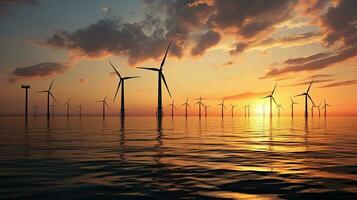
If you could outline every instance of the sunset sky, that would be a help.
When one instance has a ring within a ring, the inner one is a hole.
[[[138,69],[134,67],[158,67],[170,40],[172,44],[163,70],[177,107],[177,113],[183,114],[184,110],[182,106],[187,96],[192,107],[191,114],[196,116],[198,108],[193,104],[202,94],[205,104],[210,105],[209,114],[218,114],[221,109],[217,106],[224,98],[228,114],[231,104],[238,104],[237,113],[243,114],[243,105],[251,103],[253,107],[252,114],[260,114],[263,102],[268,112],[268,100],[260,98],[266,95],[278,84],[275,95],[276,100],[283,105],[282,115],[290,115],[290,97],[305,92],[310,81],[314,79],[311,91],[311,95],[317,105],[323,102],[323,97],[333,106],[328,108],[331,115],[357,115],[357,0],[330,1],[326,0],[305,1],[285,0],[201,0],[193,1],[137,0],[132,1],[88,0],[76,1],[64,0],[60,1],[50,0],[0,0],[0,115],[23,113],[24,93],[20,84],[30,84],[30,113],[34,104],[39,104],[41,114],[45,113],[46,95],[35,91],[47,89],[54,78],[53,93],[58,100],[56,113],[65,113],[65,108],[62,104],[70,97],[73,114],[77,112],[76,105],[83,103],[85,114],[100,114],[102,105],[96,102],[108,95],[109,114],[118,114],[120,98],[113,102],[118,80],[108,62],[110,60],[124,76],[141,76],[141,78],[126,81],[126,111],[128,115],[154,115],[157,104],[157,73]],[[304,97],[296,97],[296,112],[301,115],[304,108]],[[168,106],[172,100],[163,89],[164,113],[169,114]]]

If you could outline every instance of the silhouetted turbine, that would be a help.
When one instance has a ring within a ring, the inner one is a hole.
[[[174,104],[174,99],[173,99],[171,104],[169,104],[169,107],[171,107],[171,115],[173,118],[174,114],[174,109],[177,109],[175,105]]]
[[[225,105],[224,104],[224,100],[225,102],[224,98],[223,101],[219,104],[217,105],[220,106],[221,106],[221,117],[224,117],[224,109],[226,109]]]
[[[318,105],[317,107],[314,103],[311,108],[311,117],[315,116],[314,115],[314,108],[316,107],[317,109]]]
[[[38,91],[38,93],[47,93],[47,118],[51,117],[50,116],[50,95],[53,99],[53,100],[57,102],[56,98],[53,95],[51,91],[51,89],[53,85],[54,80],[53,79],[50,85],[48,90]]]
[[[278,117],[280,117],[280,109],[284,109],[283,108],[281,104],[277,104],[278,113]]]
[[[261,98],[269,98],[270,100],[270,117],[272,117],[272,99],[274,101],[277,106],[277,103],[274,98],[273,96],[276,88],[277,84],[275,84],[274,88],[271,93],[271,94]]]
[[[321,115],[321,109],[320,105],[321,107],[321,103],[316,107],[318,108],[319,118]]]
[[[199,99],[195,104],[195,105],[198,104],[199,106],[199,117],[201,117],[201,106],[205,106],[204,105],[202,102],[202,97],[201,95]]]
[[[120,109],[121,117],[124,117],[125,115],[125,105],[124,100],[125,102],[124,93],[124,86],[125,80],[137,78],[141,77],[139,76],[127,77],[122,77],[118,71],[110,61],[109,62],[110,64],[115,71],[119,79],[119,81],[113,101],[115,101],[118,92],[121,85],[121,107]]]
[[[310,89],[313,82],[313,79],[310,83],[308,88],[306,92],[295,96],[295,97],[300,96],[305,96],[305,118],[309,117],[308,116],[308,97],[313,104],[315,103],[313,101],[309,94]]]
[[[293,118],[294,114],[294,105],[299,103],[294,102],[292,98],[293,97],[290,97],[291,101],[291,106],[290,104],[291,108],[291,115]]]
[[[327,104],[324,98],[324,104],[322,108],[323,110],[324,108],[324,117],[326,117],[327,113],[327,106],[332,106],[328,104]]]
[[[51,106],[50,104],[51,110],[51,114],[53,118],[55,115],[55,109],[56,105],[55,105],[53,100]]]
[[[191,108],[189,104],[188,103],[188,98],[186,98],[186,102],[180,106],[185,106],[185,117],[187,118],[188,111],[188,107]]]
[[[155,68],[138,67],[138,68],[147,70],[156,71],[158,72],[158,101],[157,112],[157,116],[160,117],[162,116],[162,93],[161,84],[162,80],[163,80],[169,95],[171,98],[171,94],[167,85],[165,77],[162,71],[166,58],[168,52],[171,44],[171,42],[170,42],[167,49],[165,53],[165,55],[162,61],[159,69]]]
[[[203,104],[204,109],[204,113],[205,117],[207,117],[208,109],[210,106],[205,105]]]
[[[233,118],[234,114],[234,109],[236,106],[237,105],[232,105],[231,103],[231,115]]]
[[[69,98],[66,103],[65,103],[62,105],[66,106],[66,114],[68,118],[70,115],[70,98]]]
[[[25,89],[25,118],[27,122],[28,119],[28,91],[30,88],[30,86],[28,85],[22,85],[21,88],[24,89]]]
[[[106,101],[107,97],[106,95],[105,98],[102,100],[97,101],[97,102],[102,103],[102,114],[104,119],[106,115],[105,116],[106,112],[105,114],[105,108],[108,107],[109,107],[109,106]]]

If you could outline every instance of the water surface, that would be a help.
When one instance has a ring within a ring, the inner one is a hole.
[[[307,121],[299,117],[292,119],[288,117],[273,118],[253,117],[249,118],[239,117],[232,118],[208,117],[200,120],[196,117],[185,118],[181,117],[174,118],[168,117],[158,121],[156,117],[128,117],[123,121],[116,117],[108,117],[104,120],[99,117],[90,117],[76,118],[57,117],[48,121],[44,118],[31,118],[26,126],[22,117],[0,117],[0,199],[163,199],[357,199],[357,117],[330,117],[326,119],[316,117]]]

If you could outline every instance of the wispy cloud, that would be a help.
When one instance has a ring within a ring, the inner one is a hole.
[[[353,85],[357,84],[357,79],[353,80],[344,81],[334,82],[320,87],[320,88],[324,88],[339,87]]]
[[[269,94],[269,92],[246,92],[242,93],[229,96],[224,97],[224,99],[231,100],[235,100],[248,99],[261,97],[265,95]]]
[[[310,84],[311,80],[311,79],[307,81],[299,82],[287,85],[281,85],[281,87],[288,87],[297,86],[306,85]],[[313,80],[314,85],[315,84],[320,83],[330,82],[335,80],[333,79],[323,79],[319,80]]]

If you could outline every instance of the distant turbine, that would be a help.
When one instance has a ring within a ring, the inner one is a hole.
[[[250,111],[251,105],[249,104],[247,105],[246,105],[248,112],[248,117],[250,117]]]
[[[188,107],[191,108],[189,104],[188,103],[188,98],[186,98],[186,102],[180,106],[185,106],[185,116],[187,119]]]
[[[198,104],[199,106],[199,117],[201,117],[201,106],[205,106],[204,105],[202,102],[202,97],[201,95],[199,99],[195,104],[195,105]]]
[[[66,106],[66,114],[68,118],[70,115],[70,98],[69,98],[66,103],[65,103],[62,105]]]
[[[79,110],[78,116],[81,118],[82,116],[82,108],[83,110],[82,104],[81,104],[77,106]]]
[[[321,103],[316,107],[318,108],[319,118],[321,115],[321,109],[320,105],[321,107]]]
[[[224,104],[224,100],[225,102],[224,98],[223,101],[219,104],[217,105],[220,106],[221,106],[221,117],[224,117],[224,109],[226,109],[225,105]]]
[[[236,106],[237,105],[232,105],[231,103],[231,115],[233,118],[234,114],[234,109]]]
[[[328,104],[327,104],[324,98],[324,104],[322,108],[323,110],[324,108],[324,117],[326,117],[327,113],[327,106],[332,106]]]
[[[310,83],[310,84],[306,92],[295,96],[295,97],[300,96],[305,96],[305,118],[309,117],[308,116],[308,97],[313,104],[315,103],[313,101],[309,94],[310,89],[313,82],[313,79]]]
[[[317,107],[314,103],[311,107],[311,117],[315,116],[314,115],[314,108],[317,108],[318,106]]]
[[[205,117],[207,117],[208,109],[210,106],[204,105],[203,104],[204,108],[204,113]]]
[[[51,117],[50,116],[50,95],[57,103],[57,101],[53,95],[51,91],[51,89],[53,85],[54,80],[53,79],[50,85],[48,90],[38,91],[38,93],[47,93],[47,118]]]
[[[105,116],[105,108],[108,107],[109,107],[106,101],[107,97],[106,95],[105,98],[102,100],[96,101],[103,104],[102,105],[103,118],[105,118],[106,114]]]
[[[261,98],[269,98],[270,100],[270,117],[272,117],[272,99],[274,101],[276,105],[277,105],[277,104],[273,96],[276,88],[277,84],[275,84],[274,88],[271,93],[271,94]]]
[[[156,71],[158,72],[158,101],[157,112],[157,116],[160,117],[162,116],[162,92],[161,85],[162,79],[164,83],[168,92],[168,93],[171,98],[171,94],[167,85],[165,77],[162,71],[166,58],[168,52],[171,44],[171,42],[170,42],[167,49],[165,53],[165,55],[162,61],[159,69],[155,68],[138,67],[138,68],[147,70]]]
[[[174,99],[173,99],[171,104],[169,104],[169,107],[171,107],[171,115],[173,118],[174,114],[174,109],[177,109],[175,105],[174,104]]]
[[[122,86],[121,89],[121,107],[120,109],[121,117],[124,117],[125,115],[125,107],[124,100],[125,102],[124,93],[124,83],[125,83],[124,81],[128,79],[138,78],[141,76],[126,77],[122,77],[118,71],[110,61],[109,62],[110,64],[115,71],[118,77],[119,77],[119,81],[116,92],[114,98],[113,102],[116,99],[120,86]]]
[[[22,85],[21,88],[24,89],[25,89],[25,118],[27,122],[28,119],[28,89],[31,87],[28,85]]]
[[[291,101],[291,106],[290,104],[291,108],[291,115],[293,118],[294,114],[294,105],[299,103],[294,102],[292,98],[293,97],[290,97]]]
[[[245,117],[247,117],[247,107],[248,107],[246,103],[244,107],[245,111]]]
[[[278,117],[280,117],[280,109],[283,109],[282,105],[280,104],[277,105],[278,113]]]

